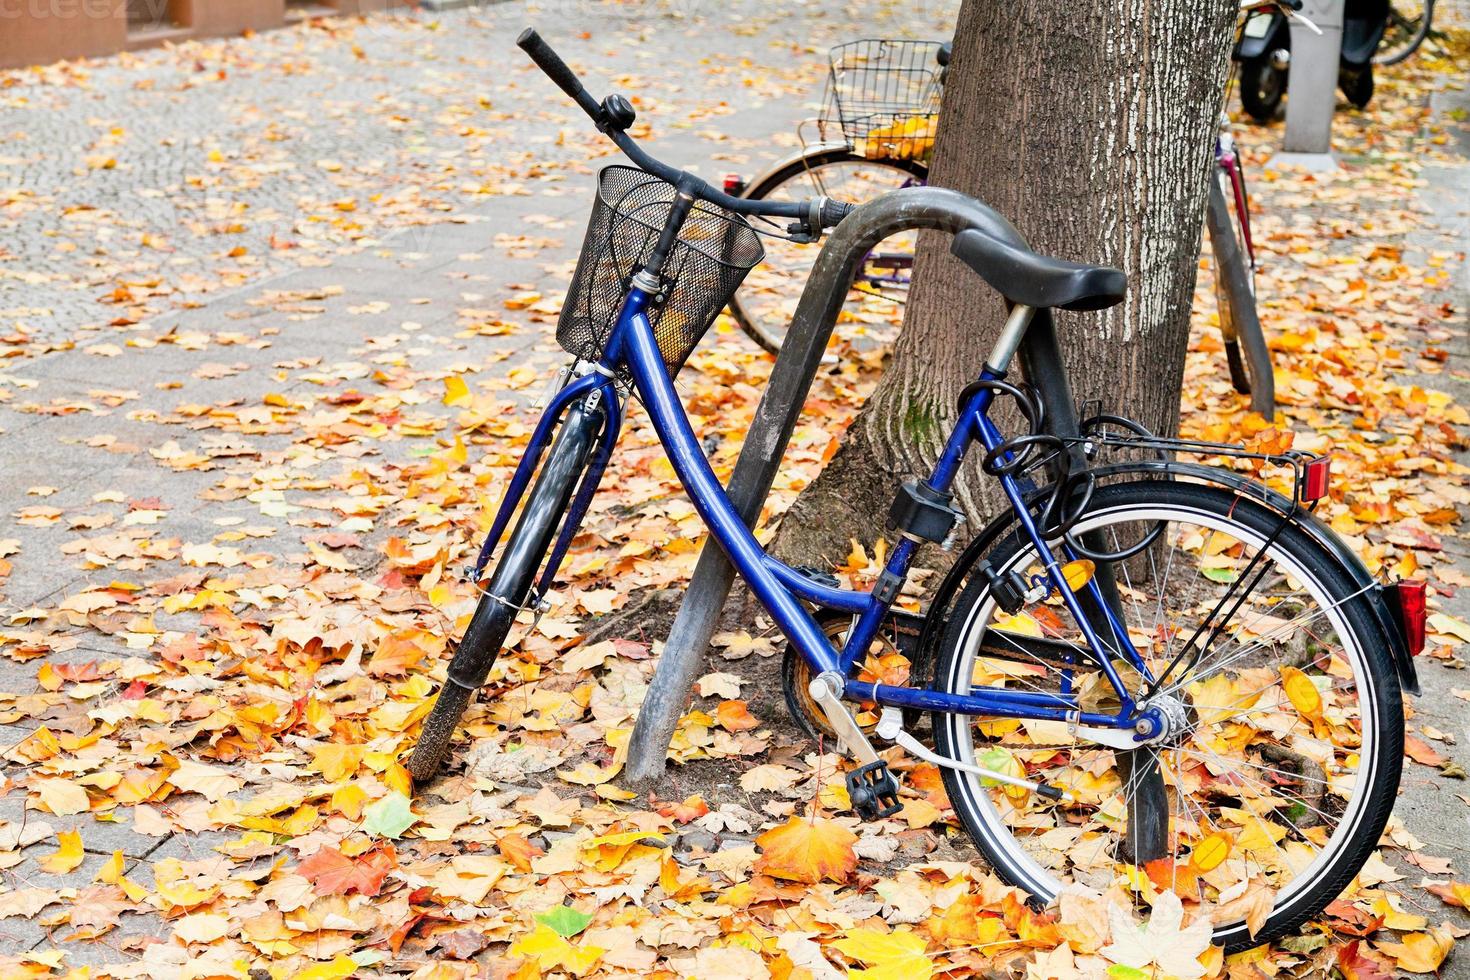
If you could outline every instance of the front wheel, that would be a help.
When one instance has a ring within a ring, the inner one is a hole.
[[[925,184],[928,166],[920,159],[869,158],[844,145],[819,147],[753,183],[744,194],[750,200],[799,201],[823,195],[847,203],[860,204],[901,187]],[[818,246],[771,238],[766,241],[765,260],[751,272],[730,304],[729,311],[749,337],[770,353],[778,353],[818,253]],[[917,233],[906,232],[884,241],[859,273],[848,299],[857,308],[850,316],[882,335],[901,320]]]
[[[427,783],[437,775],[450,750],[452,738],[467,707],[493,667],[520,607],[525,603],[538,570],[586,465],[603,417],[601,411],[586,413],[579,404],[570,410],[488,583],[484,588],[472,619],[451,661],[447,678],[423,727],[406,767],[416,783]]]
[[[1100,488],[1073,531],[1115,553],[1136,553],[1109,566],[1122,596],[1119,612],[1132,643],[1156,678],[1177,657],[1179,662],[1147,702],[1170,720],[1164,731],[1136,749],[1108,748],[1066,722],[935,715],[934,728],[939,753],[962,763],[1020,774],[1065,790],[1074,798],[1060,802],[946,767],[942,777],[959,821],[1002,877],[1045,903],[1073,885],[1101,893],[1118,886],[1144,906],[1173,891],[1190,919],[1210,922],[1215,940],[1230,952],[1271,941],[1316,915],[1347,886],[1375,849],[1396,797],[1403,744],[1402,698],[1386,640],[1361,589],[1298,525],[1280,528],[1281,515],[1219,488],[1142,480]],[[977,575],[955,606],[936,660],[935,690],[955,694],[996,686],[1046,699],[1074,698],[1082,711],[1115,715],[1119,699],[1055,595],[1005,614]],[[1030,539],[1012,533],[986,556],[996,571],[1034,575],[1041,567]],[[1148,687],[1120,654],[1112,658],[1133,698]]]

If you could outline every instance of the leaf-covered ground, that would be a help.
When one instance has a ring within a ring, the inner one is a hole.
[[[1325,918],[1289,940],[1226,960],[1163,892],[1146,927],[1082,894],[1038,914],[989,874],[955,827],[932,767],[907,770],[904,813],[885,823],[860,824],[846,811],[839,759],[798,738],[775,692],[779,646],[753,609],[720,637],[656,797],[634,797],[619,786],[622,752],[668,620],[615,615],[688,578],[703,532],[638,410],[547,613],[534,630],[526,618],[468,721],[446,779],[413,794],[401,765],[476,597],[464,578],[559,355],[550,336],[605,146],[511,49],[522,23],[561,24],[574,65],[631,93],[665,156],[750,173],[785,145],[818,91],[824,45],[864,33],[941,34],[946,14],[885,7],[858,20],[841,5],[601,6],[542,13],[513,4],[483,12],[323,24],[238,40],[1,76],[0,213],[0,445],[7,526],[0,528],[0,719],[7,748],[0,835],[0,974],[131,976],[845,976],[1384,976],[1437,970],[1464,929],[1470,877],[1457,826],[1395,819],[1377,857]],[[1277,356],[1281,427],[1303,448],[1337,451],[1328,518],[1374,568],[1429,579],[1436,607],[1427,659],[1456,666],[1470,626],[1450,608],[1464,585],[1464,372],[1464,194],[1433,196],[1424,168],[1463,168],[1465,33],[1453,30],[1441,52],[1387,73],[1371,111],[1338,116],[1339,173],[1309,177],[1268,167],[1281,128],[1241,128],[1266,254],[1260,289]],[[680,377],[692,419],[723,476],[736,456],[771,362],[723,322]],[[827,456],[881,368],[882,350],[860,339],[820,378],[767,513],[767,527]],[[1225,379],[1205,270],[1184,399],[1186,431],[1212,438],[1257,438],[1269,423],[1247,414]],[[1453,724],[1411,718],[1405,793],[1465,797]],[[878,544],[859,540],[841,574],[862,583]],[[1438,662],[1421,665],[1442,698],[1470,698]],[[839,329],[850,342],[884,319],[868,310]]]

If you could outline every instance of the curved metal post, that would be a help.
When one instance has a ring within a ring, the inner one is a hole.
[[[867,254],[881,241],[906,230],[933,229],[955,234],[973,228],[1022,247],[1026,244],[1014,227],[990,207],[957,192],[932,186],[896,190],[858,208],[829,236],[816,261],[727,487],[728,495],[746,526],[753,526],[769,492],[848,291]],[[630,787],[646,789],[662,776],[670,742],[704,664],[704,656],[734,580],[734,570],[715,541],[706,540],[634,727],[624,777]],[[1020,358],[1023,374],[1041,389],[1052,425],[1064,432],[1077,429],[1074,404],[1049,318],[1038,317],[1021,345]]]

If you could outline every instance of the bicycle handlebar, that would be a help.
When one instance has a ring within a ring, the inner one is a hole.
[[[533,28],[526,28],[515,42],[548,77],[588,115],[599,129],[640,169],[673,184],[680,191],[738,214],[794,219],[814,233],[821,229],[835,227],[855,206],[823,197],[807,201],[789,202],[754,201],[726,194],[695,175],[664,163],[645,152],[625,130],[634,118],[632,105],[621,95],[612,95],[600,102],[588,92],[576,74]]]
[[[575,73],[540,36],[536,29],[527,27],[519,36],[516,42],[545,74],[590,116],[600,124],[602,112],[600,104],[587,91]]]

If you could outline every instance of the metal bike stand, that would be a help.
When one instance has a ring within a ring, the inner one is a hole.
[[[748,526],[753,526],[769,492],[850,287],[867,254],[884,239],[906,230],[933,229],[955,234],[973,228],[1023,248],[1026,243],[1012,225],[988,206],[957,192],[934,186],[896,190],[858,208],[839,225],[823,246],[806,285],[727,488],[731,502]],[[635,723],[625,768],[625,783],[631,788],[646,789],[663,776],[669,745],[704,665],[704,657],[736,575],[716,541],[707,538]],[[1019,351],[1022,375],[1037,388],[1044,405],[1048,431],[1063,437],[1078,435],[1078,417],[1049,311],[1037,313]],[[986,288],[977,276],[975,288]]]

